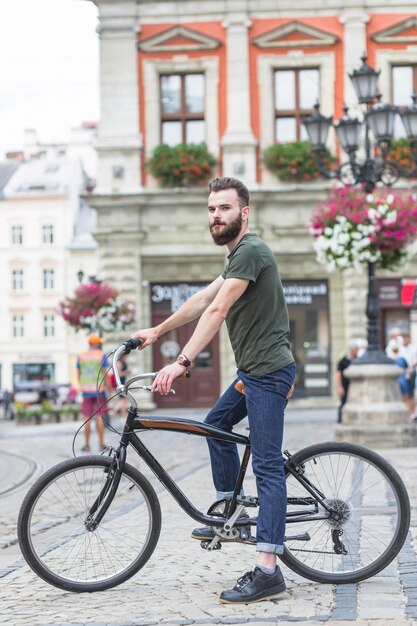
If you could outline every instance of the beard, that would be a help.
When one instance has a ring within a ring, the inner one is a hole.
[[[212,237],[216,245],[222,246],[227,244],[238,236],[241,230],[243,222],[241,212],[237,218],[227,225],[225,225],[221,222],[217,221],[209,226]],[[217,232],[213,227],[220,224],[224,226],[221,232]]]

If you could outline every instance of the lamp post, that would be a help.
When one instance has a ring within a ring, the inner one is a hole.
[[[337,179],[347,185],[363,184],[366,191],[370,194],[379,182],[391,187],[400,177],[417,177],[417,94],[412,95],[413,104],[400,110],[393,106],[381,102],[381,95],[377,93],[377,83],[380,72],[375,70],[366,63],[367,57],[363,54],[361,67],[349,74],[360,104],[365,106],[363,121],[349,116],[347,107],[344,108],[344,116],[333,124],[333,117],[325,117],[320,113],[319,104],[315,105],[313,114],[304,118],[303,123],[306,129],[318,171],[324,178]],[[379,309],[375,275],[375,263],[368,263],[368,288],[366,312],[367,320],[367,336],[368,346],[367,351],[356,363],[383,364],[392,362],[379,347]],[[398,164],[388,159],[389,148],[394,135],[394,127],[397,114],[401,117],[411,149],[413,164],[412,169],[406,170]],[[325,167],[322,156],[329,130],[332,125],[335,129],[341,147],[349,159],[331,171]],[[364,144],[365,158],[359,161],[357,154],[360,144],[362,129],[364,129]],[[371,132],[380,149],[381,157],[375,157],[372,153]]]

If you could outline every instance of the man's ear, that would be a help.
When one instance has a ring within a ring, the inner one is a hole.
[[[242,209],[242,219],[247,221],[249,218],[250,211],[250,207],[248,206],[247,206]]]

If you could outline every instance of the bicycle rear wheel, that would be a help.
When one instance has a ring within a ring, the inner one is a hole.
[[[348,443],[329,442],[310,446],[294,454],[292,459],[302,470],[312,485],[324,495],[324,501],[333,511],[329,514],[291,474],[287,472],[288,513],[306,511],[305,520],[287,524],[285,548],[281,559],[289,567],[300,575],[316,582],[345,584],[362,581],[383,570],[396,556],[403,545],[408,533],[410,521],[410,506],[407,491],[399,475],[387,461],[375,452],[359,445]]]
[[[115,586],[129,579],[147,562],[156,546],[159,536],[161,524],[161,510],[155,491],[149,482],[140,472],[130,465],[125,465],[117,491],[102,521],[95,530],[87,530],[86,522],[91,506],[102,493],[113,461],[110,457],[90,456],[65,461],[52,468],[39,478],[29,491],[22,504],[18,520],[18,538],[23,555],[32,569],[47,582],[61,589],[78,592],[101,591]]]

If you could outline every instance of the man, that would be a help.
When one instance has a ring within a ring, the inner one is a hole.
[[[342,410],[347,401],[348,390],[349,386],[349,378],[346,377],[344,372],[350,365],[355,358],[357,358],[360,347],[360,343],[357,339],[353,339],[348,342],[348,352],[339,361],[337,365],[336,378],[336,387],[340,400],[338,411],[338,423],[341,423],[342,419]]]
[[[407,376],[408,388],[407,399],[406,403],[408,410],[408,415],[410,422],[417,422],[417,418],[415,414],[415,393],[416,377],[417,355],[417,349],[411,342],[411,337],[409,332],[402,332],[402,344],[399,345],[399,356],[405,359],[407,365],[406,378]]]
[[[82,413],[85,418],[88,418],[100,408],[100,410],[95,416],[99,441],[99,447],[100,451],[105,451],[104,438],[104,433],[105,427],[101,415],[106,415],[108,412],[107,405],[104,404],[106,400],[106,394],[104,385],[102,382],[97,396],[97,384],[104,375],[109,365],[107,357],[101,349],[102,339],[98,334],[93,333],[88,336],[89,350],[85,351],[80,354],[77,362],[78,376],[79,383],[83,398],[82,405]],[[91,419],[85,423],[85,444],[81,451],[90,452]],[[103,367],[102,374],[99,378],[99,371]]]
[[[270,598],[285,590],[285,582],[276,561],[276,555],[283,552],[283,547],[286,514],[286,488],[283,459],[281,451],[285,402],[295,379],[295,363],[289,347],[289,330],[288,315],[275,257],[269,247],[256,235],[249,231],[249,192],[243,183],[235,178],[214,178],[209,187],[210,193],[208,201],[209,229],[216,245],[226,245],[229,251],[228,264],[222,274],[203,290],[195,294],[171,316],[156,327],[139,331],[132,336],[143,340],[142,349],[150,345],[166,332],[199,318],[195,331],[174,363],[163,368],[158,374],[152,386],[153,391],[157,390],[163,395],[168,394],[175,379],[181,376],[217,333],[225,319],[238,368],[238,376],[209,413],[205,422],[229,431],[247,415],[249,420],[253,469],[256,479],[259,502],[259,513],[257,527],[257,561],[254,570],[245,574],[234,587],[221,594],[220,601],[226,603],[248,603]],[[218,499],[231,498],[239,469],[239,457],[235,444],[208,439],[211,459],[213,479]],[[201,539],[214,538],[214,531],[209,527],[193,530],[192,537]],[[246,396],[236,390],[235,385],[239,378],[245,385]]]

